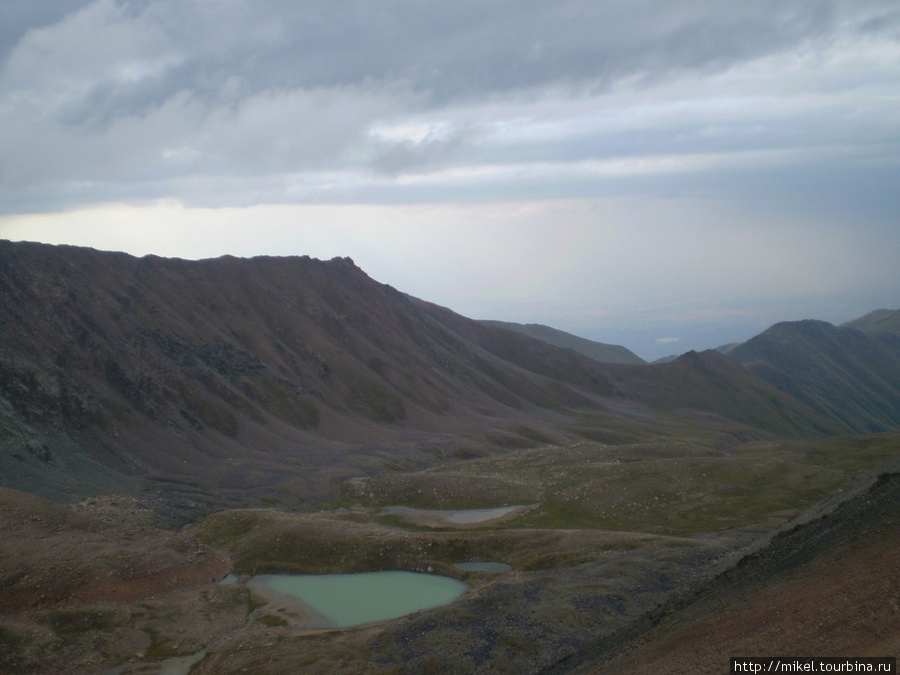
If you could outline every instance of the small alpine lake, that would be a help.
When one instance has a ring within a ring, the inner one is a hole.
[[[455,568],[462,571],[490,573],[501,573],[510,571],[512,569],[510,565],[506,563],[483,561],[477,562],[466,562],[453,564]]]
[[[399,505],[384,507],[378,515],[390,515],[397,516],[402,520],[413,524],[430,527],[468,528],[495,524],[518,516],[538,506],[537,504],[530,504],[478,509],[444,510],[415,508]]]
[[[258,575],[248,580],[248,584],[280,597],[297,600],[317,614],[331,627],[343,628],[396,618],[408,614],[449,604],[458,598],[470,587],[457,579],[438,575],[403,571],[381,571],[354,574],[300,575]]]

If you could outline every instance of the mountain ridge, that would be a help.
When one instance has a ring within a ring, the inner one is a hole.
[[[762,381],[741,372],[687,361],[672,369],[600,363],[577,352],[470,319],[372,280],[347,257],[321,261],[305,257],[222,258],[194,261],[102,252],[83,248],[0,242],[0,431],[5,441],[0,463],[9,486],[43,489],[56,496],[132,484],[149,476],[187,494],[215,491],[236,501],[273,492],[322,499],[342,476],[398,461],[427,465],[436,459],[422,449],[424,440],[449,435],[483,445],[492,437],[519,444],[560,438],[560,420],[575,411],[610,414],[622,406],[651,405],[659,415],[717,419],[723,423],[754,426],[762,432],[795,435],[841,433],[844,429]]]
[[[638,365],[647,362],[623,346],[603,343],[581,337],[546,325],[534,323],[523,324],[514,322],[491,320],[479,320],[484,324],[515,331],[560,347],[572,349],[581,353],[601,363],[620,363]]]
[[[846,328],[854,328],[869,334],[880,335],[890,334],[891,335],[900,336],[900,310],[880,309],[868,313],[863,316],[845,323],[840,326]]]
[[[853,326],[871,326],[871,315],[839,327],[823,321],[811,320],[778,323],[746,342],[728,351],[726,355],[758,376],[823,414],[840,421],[857,433],[879,432],[897,428],[900,422],[900,336],[888,330],[870,329],[866,332]],[[876,313],[880,324],[889,316]]]

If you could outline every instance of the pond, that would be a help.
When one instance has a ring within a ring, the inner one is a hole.
[[[437,575],[402,571],[383,571],[355,574],[305,575],[257,575],[247,583],[260,586],[270,593],[297,599],[324,618],[333,627],[347,627],[391,619],[415,612],[449,604],[458,598],[469,588],[467,584],[452,578]]]
[[[489,523],[495,523],[523,513],[533,508],[536,505],[515,505],[511,506],[481,509],[445,510],[422,509],[403,506],[390,506],[383,508],[379,515],[394,515],[408,522],[429,527],[459,527],[476,526]]]
[[[225,585],[243,583],[265,596],[269,600],[295,611],[299,609],[307,628],[344,628],[396,618],[407,614],[450,604],[468,590],[469,586],[463,582],[439,575],[401,571],[383,571],[353,574],[309,575],[258,575],[250,578],[229,574],[219,582]],[[203,658],[211,647],[254,624],[260,609],[250,614],[246,625],[220,635],[201,650],[190,655],[158,660],[151,659],[131,661],[104,671],[104,675],[122,675],[144,672],[160,675],[187,675],[195,664]]]
[[[453,564],[455,568],[464,571],[495,573],[507,572],[511,570],[511,566],[505,563],[483,561],[485,562],[466,562]]]

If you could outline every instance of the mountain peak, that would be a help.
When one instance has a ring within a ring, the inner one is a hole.
[[[900,358],[897,350],[899,333],[894,333],[898,312],[883,312],[869,313],[863,318],[839,327],[824,321],[810,320],[779,323],[728,352],[727,356],[751,370],[756,375],[820,412],[847,425],[856,432],[877,432],[895,428],[900,424]]]

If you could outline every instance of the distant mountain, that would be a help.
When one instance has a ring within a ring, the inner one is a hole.
[[[625,398],[644,402],[654,410],[693,411],[699,421],[703,419],[703,412],[781,434],[814,436],[847,433],[847,427],[840,421],[815,413],[789,396],[777,397],[773,395],[773,388],[752,373],[715,350],[700,352],[690,351],[667,363],[642,366],[608,366],[621,374],[620,385]]]
[[[440,306],[416,301],[444,325],[508,363],[524,369],[574,384],[581,390],[597,393],[606,410],[626,410],[633,415],[635,407],[682,415],[695,421],[730,421],[779,434],[796,435],[823,435],[845,433],[845,427],[808,409],[802,404],[784,395],[713,350],[700,353],[689,352],[668,364],[658,365],[601,364],[568,349],[561,349],[545,342],[466,318]]]
[[[688,355],[667,366],[604,364],[575,351],[464,317],[372,280],[349,259],[318,260],[302,257],[189,261],[100,252],[90,249],[0,241],[0,484],[60,499],[104,491],[153,489],[192,508],[205,502],[242,503],[264,496],[295,506],[329,496],[342,478],[388,467],[426,466],[467,444],[489,452],[498,429],[502,443],[547,442],[566,432],[572,414],[645,415],[707,421],[789,435],[844,433],[848,427],[815,411],[716,354]]]
[[[857,432],[880,432],[900,427],[900,335],[897,331],[898,312],[879,311],[839,327],[826,322],[809,320],[776,324],[761,334],[727,352],[727,356],[786,393]]]
[[[742,343],[729,343],[713,348],[718,352],[722,354],[727,354],[732,349]],[[679,354],[672,354],[655,360],[651,363],[656,364],[662,364],[671,362],[679,358]]]
[[[880,336],[891,335],[900,337],[900,310],[894,310],[882,309],[873,311],[858,319],[842,324],[842,328],[853,328],[864,332],[871,335],[876,335]]]
[[[644,360],[623,346],[607,344],[590,340],[542,324],[524,324],[512,322],[489,320],[482,320],[481,323],[518,332],[560,347],[571,349],[602,363],[645,364]]]

